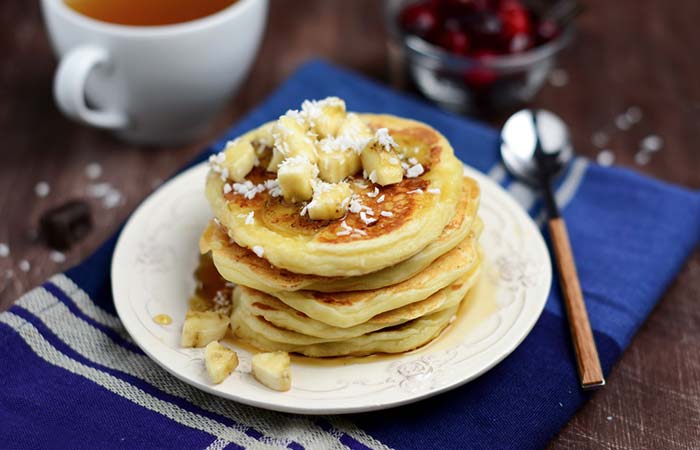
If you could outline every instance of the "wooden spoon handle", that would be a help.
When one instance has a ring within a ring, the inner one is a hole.
[[[549,220],[548,224],[558,270],[560,282],[570,326],[571,334],[576,354],[579,374],[583,389],[592,389],[604,386],[605,381],[585,306],[572,252],[565,222],[560,216]]]

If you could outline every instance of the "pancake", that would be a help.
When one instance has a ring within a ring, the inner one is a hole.
[[[480,191],[476,181],[465,177],[463,185],[463,194],[453,218],[443,230],[441,235],[421,251],[412,257],[397,264],[369,274],[355,277],[322,277],[314,275],[297,274],[273,266],[265,259],[231,241],[223,227],[211,222],[200,239],[200,250],[203,254],[211,252],[214,263],[218,271],[226,280],[269,293],[284,291],[311,290],[322,292],[331,292],[375,289],[399,283],[413,276],[423,270],[439,257],[453,248],[467,237],[472,240],[478,239],[482,225],[476,214],[479,205]]]
[[[259,333],[251,328],[245,315],[234,312],[231,325],[235,335],[261,350],[266,351],[283,351],[299,353],[310,357],[355,356],[363,356],[378,353],[401,353],[420,347],[433,340],[448,325],[458,309],[457,305],[426,316],[392,327],[346,340],[305,345],[300,345],[276,342],[268,337],[275,327],[264,319],[260,317],[252,317],[263,325],[269,327],[267,332]]]
[[[362,204],[376,212],[377,221],[368,225],[356,214],[347,214],[344,219],[330,220],[312,220],[300,214],[300,205],[287,203],[280,197],[274,197],[265,189],[249,198],[234,191],[223,194],[224,181],[213,171],[207,178],[206,195],[216,217],[227,229],[234,242],[244,248],[253,249],[274,266],[299,274],[311,274],[327,277],[364,275],[396,264],[413,256],[437,239],[454,214],[461,196],[463,180],[461,163],[456,159],[449,143],[440,133],[423,123],[387,115],[360,114],[361,118],[373,129],[388,128],[400,151],[408,157],[415,157],[425,169],[425,173],[413,178],[403,178],[399,183],[379,188],[379,196],[373,196],[375,186],[357,174],[349,183],[354,193],[360,196]],[[275,174],[257,167],[246,178],[256,185],[275,178]],[[342,220],[357,232],[343,236]],[[253,141],[256,129],[239,138]],[[390,212],[392,217],[379,216],[382,210]],[[248,218],[252,211],[254,219],[253,224]]]
[[[304,345],[350,339],[388,327],[392,327],[459,304],[479,277],[479,266],[477,266],[466,275],[451,285],[437,292],[426,299],[397,309],[388,311],[373,317],[365,323],[348,328],[334,327],[312,319],[282,303],[274,297],[239,285],[234,292],[233,301],[238,314],[245,314],[245,319],[252,330],[265,335],[270,340],[298,345]],[[251,317],[260,317],[269,323],[265,324],[258,320],[250,320]]]
[[[292,308],[305,314],[311,318],[335,327],[348,328],[366,322],[373,317],[384,312],[396,309],[406,305],[424,300],[436,292],[448,286],[464,276],[478,263],[478,246],[474,240],[466,240],[433,262],[430,266],[413,277],[395,285],[371,290],[329,293],[310,291],[279,292],[272,295]]]

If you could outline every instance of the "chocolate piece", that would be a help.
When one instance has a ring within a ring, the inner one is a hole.
[[[89,204],[83,201],[77,200],[73,200],[45,212],[40,219],[40,226],[41,234],[48,245],[52,248],[59,250],[66,250],[73,244],[84,238],[92,230],[92,218]]]

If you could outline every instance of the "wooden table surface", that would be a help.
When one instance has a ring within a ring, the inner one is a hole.
[[[8,308],[18,296],[53,274],[79,262],[107,238],[154,187],[192,157],[207,143],[259,102],[308,58],[321,57],[384,81],[388,76],[384,29],[378,1],[304,1],[292,8],[287,1],[272,1],[267,33],[256,63],[243,89],[217,120],[208,136],[193,144],[175,148],[143,148],[118,142],[106,133],[81,126],[64,118],[54,106],[51,90],[55,62],[45,34],[37,2],[5,0],[0,5],[0,212],[0,241],[10,245],[10,256],[0,258],[0,310]],[[596,131],[608,132],[616,162],[662,179],[696,189],[700,188],[700,41],[697,29],[700,7],[698,0],[620,0],[615,2],[590,0],[579,22],[578,39],[559,62],[569,79],[563,87],[545,86],[535,105],[557,111],[571,126],[577,152],[595,158],[599,150],[590,141]],[[700,448],[700,260],[697,253],[693,254],[609,377],[608,386],[596,394],[552,443],[550,448]],[[85,173],[86,166],[95,161],[104,169],[99,181],[109,183],[123,194],[123,203],[108,209],[97,199],[91,199],[96,227],[86,240],[66,254],[62,263],[35,239],[37,219],[43,210],[72,198],[85,198],[90,180]],[[633,161],[641,139],[650,133],[663,137],[665,148],[642,167]],[[629,131],[619,131],[614,125],[615,117],[633,105],[642,109],[643,119]],[[50,185],[50,194],[42,199],[35,195],[35,185],[42,180]]]

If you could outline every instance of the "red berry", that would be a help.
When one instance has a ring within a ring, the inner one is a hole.
[[[491,50],[495,50],[499,45],[501,41],[502,29],[502,24],[498,15],[486,12],[474,16],[474,22],[471,23],[470,30],[473,37],[473,47],[480,49]]]
[[[530,34],[531,28],[531,22],[527,11],[518,1],[509,0],[502,3],[499,9],[499,14],[503,27],[503,37],[510,38],[518,34]]]
[[[418,3],[407,6],[400,14],[400,23],[405,32],[424,37],[438,26],[438,16],[436,11],[430,5],[423,3]]]
[[[490,87],[497,79],[497,75],[494,69],[489,68],[484,65],[477,63],[478,65],[468,70],[464,75],[464,80],[467,85],[475,89],[482,89]],[[482,62],[496,56],[496,54],[492,52],[483,50],[485,51],[478,51],[474,53],[473,58]]]
[[[557,37],[559,33],[559,29],[558,25],[554,22],[549,20],[545,20],[537,25],[536,35],[538,43],[544,43],[552,40]]]
[[[467,34],[456,30],[444,30],[439,36],[437,40],[438,45],[452,53],[459,54],[466,54],[469,49],[470,40]]]

